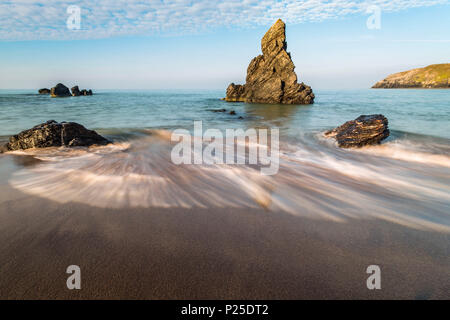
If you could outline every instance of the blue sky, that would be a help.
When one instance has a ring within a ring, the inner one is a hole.
[[[0,2],[0,88],[32,88],[49,87],[58,82],[96,89],[225,89],[230,82],[244,82],[248,64],[252,58],[260,53],[260,39],[276,18],[282,18],[287,24],[287,41],[299,79],[317,89],[366,88],[391,73],[436,63],[450,63],[450,0],[388,0],[369,1],[317,0],[245,1],[225,0],[216,1],[198,0],[145,1],[139,0],[117,1],[96,0],[92,1],[47,1],[17,0]],[[66,9],[70,4],[81,7],[81,30],[69,30],[66,25],[68,16]],[[381,10],[381,28],[376,30],[367,29],[366,22],[371,14],[366,13],[367,6],[377,4]]]

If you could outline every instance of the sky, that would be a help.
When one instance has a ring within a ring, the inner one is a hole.
[[[288,50],[292,56],[299,80],[317,89],[346,89],[367,88],[392,73],[433,64],[450,62],[450,0],[376,0],[372,1],[316,0],[242,0],[129,0],[125,1],[99,0],[81,0],[77,1],[49,0],[45,1],[23,0],[10,1],[0,0],[0,89],[34,89],[53,86],[60,81],[70,87],[76,84],[83,88],[102,89],[225,89],[229,83],[244,83],[249,60],[261,53],[260,42],[263,35],[279,17],[286,22]],[[76,17],[76,8],[80,8],[79,30]],[[380,13],[378,21],[374,15]]]

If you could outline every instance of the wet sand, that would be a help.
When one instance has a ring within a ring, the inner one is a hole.
[[[450,299],[450,234],[417,230],[375,219],[355,219],[344,223],[316,220],[260,209],[168,209],[158,208],[104,209],[76,203],[62,204],[22,193],[8,186],[8,176],[18,165],[2,158],[0,166],[0,299],[383,299]],[[81,267],[82,290],[71,290],[66,289],[66,267],[74,264]],[[381,290],[368,290],[366,286],[366,267],[373,264],[381,266]]]

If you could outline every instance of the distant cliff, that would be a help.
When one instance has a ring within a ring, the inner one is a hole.
[[[450,88],[450,63],[445,64],[436,64],[425,67],[393,74],[383,80],[376,83],[372,88]]]

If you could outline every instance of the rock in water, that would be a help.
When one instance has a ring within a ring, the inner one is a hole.
[[[90,96],[94,93],[91,92],[93,91],[89,89],[89,90],[84,89],[80,91],[80,95],[86,96]]]
[[[378,144],[383,140],[388,137],[390,133],[388,127],[388,119],[379,113],[378,115],[360,115],[356,120],[349,121],[338,127],[332,130],[325,132],[325,136],[329,137],[333,137],[337,140],[338,146],[344,148],[361,147],[367,145],[373,145]]]
[[[71,94],[69,90],[66,86],[61,83],[58,83],[56,86],[51,89],[51,97],[66,97],[71,96]]]
[[[87,90],[86,89],[80,90],[78,86],[73,86],[70,90],[64,85],[60,83],[57,84],[57,85],[50,90],[46,88],[45,88],[38,90],[39,94],[51,94],[52,97],[58,97],[79,96],[90,96],[93,94],[91,89]]]
[[[2,147],[3,151],[9,151],[33,148],[58,147],[62,146],[71,147],[80,146],[103,145],[109,144],[111,142],[98,134],[95,131],[86,129],[85,127],[77,123],[71,122],[63,122],[59,123],[53,120],[49,120],[30,129],[23,131],[16,135],[12,136],[7,144]]]
[[[72,96],[80,96],[81,94],[78,86],[75,86],[71,88]]]
[[[51,93],[50,89],[46,88],[41,88],[43,89],[39,89],[38,92],[40,94],[44,95],[44,94],[46,95]]]
[[[246,85],[236,85],[233,83],[228,86],[225,100],[232,102],[276,103],[285,104],[312,104],[314,101],[314,95],[311,88],[302,83],[297,83],[297,76],[294,70],[295,68],[290,55],[286,50],[287,46],[285,34],[285,24],[280,18],[267,32],[262,39],[261,46],[263,54],[256,57],[250,62],[247,70]]]

